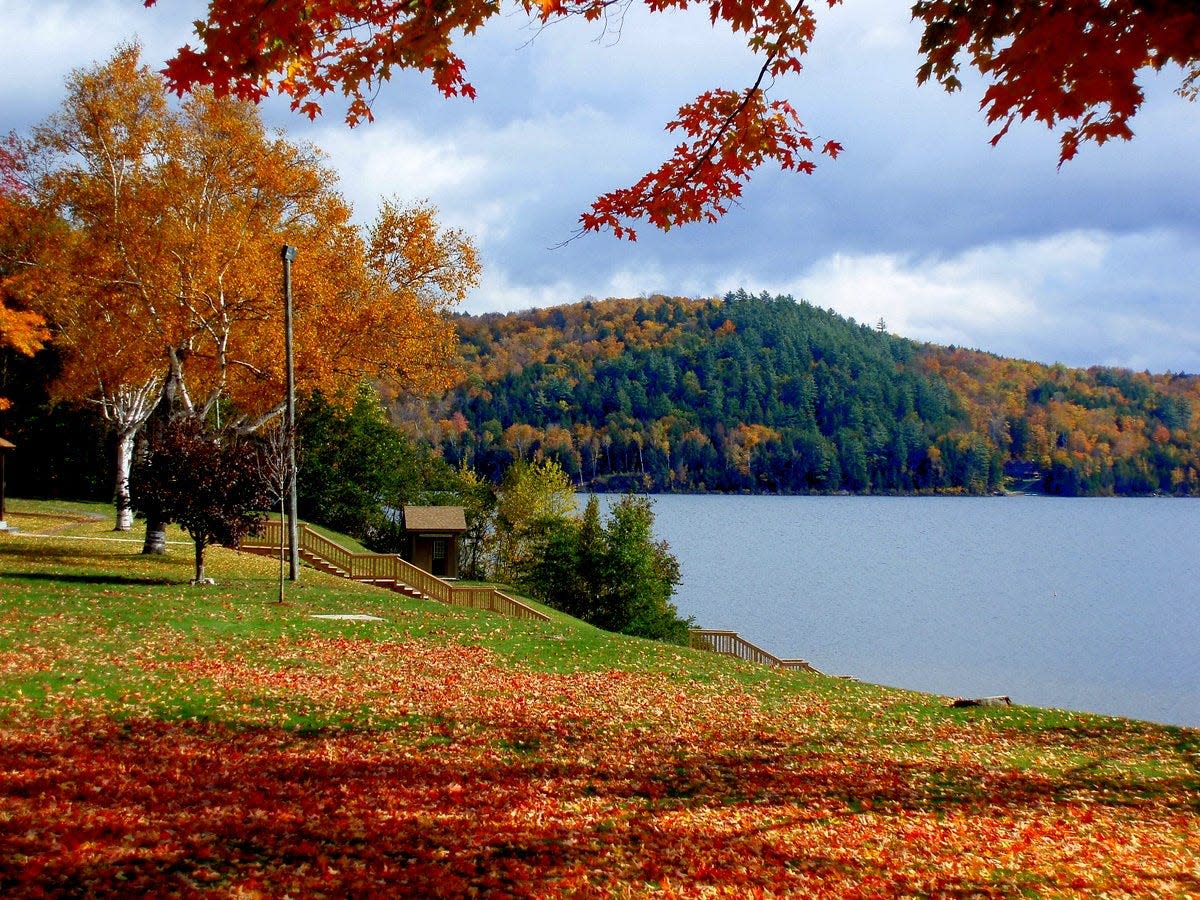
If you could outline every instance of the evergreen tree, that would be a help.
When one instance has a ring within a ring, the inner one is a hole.
[[[302,402],[297,422],[298,444],[298,497],[301,516],[354,536],[375,550],[398,550],[394,511],[405,504],[429,500],[431,495],[446,493],[456,497],[459,483],[452,468],[428,449],[417,445],[389,423],[375,389],[362,384],[349,406],[339,406],[318,391]]]
[[[681,619],[671,599],[679,577],[678,563],[666,542],[653,540],[653,510],[647,497],[624,496],[613,508],[605,525],[600,522],[598,499],[592,495],[581,518],[543,518],[528,531],[528,551],[519,566],[519,583],[532,595],[554,607],[610,631],[687,645],[690,620]]]

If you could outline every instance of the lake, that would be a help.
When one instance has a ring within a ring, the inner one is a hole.
[[[675,600],[682,614],[694,616],[699,626],[734,630],[779,657],[802,657],[826,673],[851,675],[865,681],[953,696],[1010,695],[1015,703],[1106,713],[1172,724],[1200,726],[1200,562],[1200,501],[1158,498],[1060,498],[1016,496],[990,498],[661,495],[655,497],[656,535],[669,541],[682,569]]]

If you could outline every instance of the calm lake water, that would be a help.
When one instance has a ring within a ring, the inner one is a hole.
[[[1176,499],[1067,499],[1027,496],[982,498],[694,496],[655,496],[656,533],[669,541],[683,571],[676,606],[704,627],[731,629],[779,656],[804,658],[826,673],[852,675],[865,681],[954,696],[1010,695],[1016,703],[1107,713],[1179,725],[1200,726],[1200,501]]]

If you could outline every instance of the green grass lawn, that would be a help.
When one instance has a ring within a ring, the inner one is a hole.
[[[0,893],[112,895],[138,893],[458,895],[495,892],[528,896],[696,894],[1037,895],[1189,896],[1200,893],[1200,732],[1032,707],[949,709],[946,699],[811,674],[776,671],[707,653],[605,633],[555,612],[550,622],[529,622],[418,601],[306,569],[278,605],[278,562],[215,547],[206,568],[217,585],[193,588],[191,547],[173,544],[167,557],[142,557],[140,532],[114,534],[111,506],[9,502],[9,521],[20,533],[0,535]],[[377,615],[378,623],[317,619],[314,614]]]

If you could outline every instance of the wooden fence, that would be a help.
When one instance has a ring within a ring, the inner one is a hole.
[[[699,629],[690,629],[690,643],[693,648],[708,650],[752,662],[791,670],[817,673],[817,670],[806,661],[801,659],[782,659],[755,645],[731,630]]]
[[[450,605],[485,610],[523,619],[549,621],[549,616],[489,586],[459,586],[424,571],[395,554],[354,553],[301,523],[298,527],[299,549],[342,577],[391,588],[409,589],[415,594]],[[697,628],[689,630],[691,647],[732,656],[747,661],[796,671],[819,672],[803,659],[781,659],[748,641],[733,631]],[[258,534],[243,538],[242,549],[259,553],[278,552],[283,540],[283,526],[277,520],[267,520]]]
[[[408,588],[418,595],[450,605],[485,610],[523,619],[550,621],[548,615],[490,586],[459,586],[426,572],[395,554],[354,553],[301,523],[298,527],[299,550],[318,560],[342,576],[358,581],[388,587]],[[252,552],[279,551],[283,538],[281,522],[272,520],[264,523],[260,533],[243,539],[241,548]]]

